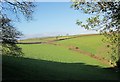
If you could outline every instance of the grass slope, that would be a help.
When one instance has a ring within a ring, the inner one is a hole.
[[[103,35],[93,35],[91,36],[81,36],[76,38],[60,41],[56,42],[56,43],[68,46],[74,46],[78,47],[82,50],[85,50],[83,51],[89,52],[93,54],[101,56],[109,60],[111,59],[109,54],[107,54],[107,51],[111,51],[105,46],[107,44],[103,43],[102,39],[105,38]]]
[[[3,56],[3,71],[2,69],[3,77],[3,81],[6,80],[118,80],[119,78],[119,73],[117,73],[111,70],[101,68],[96,66],[88,65],[87,65],[83,63],[67,63],[53,62],[49,61],[41,60],[26,58],[17,58],[13,57]]]
[[[53,61],[59,62],[72,63],[79,63],[79,62],[88,64],[89,65],[97,65],[103,67],[109,67],[109,65],[104,64],[97,60],[83,54],[78,54],[80,53],[75,52],[63,47],[59,46],[52,45],[48,44],[34,44],[30,45],[20,45],[22,48],[24,55],[25,53],[24,57],[34,58],[35,59],[39,59]]]
[[[65,39],[63,38],[70,38],[72,39],[61,40],[54,43],[56,43],[61,44],[65,46],[74,46],[78,47],[82,50],[87,51],[85,52],[89,52],[93,54],[101,56],[107,59],[108,60],[112,59],[111,58],[111,56],[106,52],[110,51],[105,45],[107,44],[103,43],[102,39],[105,38],[103,35],[99,35],[91,34],[89,35],[82,35],[70,36],[66,37],[68,36],[59,37],[59,40],[61,38]],[[46,42],[54,40],[56,40],[56,38],[55,37],[52,37],[48,38],[36,38],[24,40],[18,41],[21,42]],[[77,37],[78,38],[73,38],[73,37]]]
[[[11,57],[7,56],[3,56],[3,80],[10,79],[32,79],[37,80],[35,79],[42,80],[88,80],[92,79],[101,80],[110,80],[119,79],[119,73],[109,69],[104,69],[110,66],[103,63],[84,54],[81,54],[74,51],[69,50],[69,48],[68,47],[52,45],[53,44],[19,44],[20,48],[21,46],[24,54],[25,55],[21,58]],[[79,37],[61,41],[55,42],[56,43],[61,44],[67,46],[76,46],[83,50],[96,54],[99,52],[101,46],[101,48],[103,48],[102,46],[103,44],[101,40],[104,37],[99,35],[95,35],[93,36],[89,36]],[[106,55],[105,57],[107,57]]]

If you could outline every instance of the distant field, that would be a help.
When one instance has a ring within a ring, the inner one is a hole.
[[[50,37],[48,38],[32,38],[34,39],[30,38],[32,39],[19,40],[18,42],[43,42],[50,41],[56,39],[55,37]]]
[[[17,41],[19,42],[28,42],[26,43],[33,42],[44,42],[51,41],[59,39],[69,38],[69,36],[61,36],[57,38],[55,37],[51,37],[39,38],[34,38],[22,40]]]

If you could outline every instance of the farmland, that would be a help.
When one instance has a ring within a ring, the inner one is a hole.
[[[13,79],[15,78],[19,80],[20,79],[28,79],[37,80],[35,79],[42,80],[115,80],[119,79],[119,73],[107,68],[113,67],[112,66],[108,60],[110,60],[110,55],[107,54],[107,50],[108,50],[105,45],[106,44],[102,42],[103,36],[101,35],[95,35],[83,36],[79,35],[81,36],[70,36],[60,37],[56,39],[55,37],[48,38],[26,39],[28,40],[19,41],[22,43],[22,42],[26,43],[33,42],[44,42],[40,44],[18,44],[22,49],[23,53],[23,57],[17,57],[7,56],[3,56],[3,75],[4,73],[3,79]]]

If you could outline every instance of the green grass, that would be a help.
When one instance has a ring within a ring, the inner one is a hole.
[[[65,36],[59,37],[59,39],[64,38],[71,38],[73,39],[69,39],[56,42],[55,43],[61,44],[65,46],[74,46],[78,47],[82,50],[87,51],[85,52],[89,52],[93,54],[101,56],[109,60],[111,59],[110,53],[109,55],[107,52],[110,51],[105,45],[107,45],[101,40],[105,37],[102,35],[91,35],[87,36],[81,35],[77,35],[75,36],[67,36],[69,37]],[[50,37],[48,38],[37,38],[22,40],[18,42],[45,42],[55,40],[57,39],[54,37]],[[78,38],[73,38],[73,37],[77,37]]]
[[[68,39],[55,42],[56,43],[61,44],[65,46],[69,46],[67,47],[72,46],[76,46],[80,48],[80,49],[85,51],[88,52],[92,53],[93,54],[98,55],[105,58],[105,59],[110,60],[111,60],[111,58],[110,54],[106,53],[111,50],[108,50],[110,49],[105,46],[106,44],[101,40],[105,37],[102,35],[90,35],[86,36],[82,35],[79,35],[75,36],[70,36],[66,38],[72,38],[72,39]],[[51,37],[49,38],[41,38],[41,40],[43,40],[45,42],[53,40],[57,40],[56,39],[55,37]],[[27,41],[31,42],[35,42],[39,41],[40,38],[36,39],[34,39],[22,40],[25,42],[29,42]],[[65,36],[61,38],[65,38],[67,37]],[[78,38],[73,38],[71,37],[76,37]]]
[[[75,38],[67,40],[56,42],[58,43],[69,46],[76,46],[83,50],[88,51],[95,54],[96,53],[96,49],[103,44],[101,40],[102,40],[103,36],[97,35],[93,35],[95,36],[87,36]]]
[[[100,40],[104,37],[100,35],[96,35],[92,36],[83,36],[76,38],[69,39],[56,42],[55,43],[61,44],[65,46],[58,46],[50,44],[18,44],[20,45],[17,45],[21,47],[24,54],[24,56],[22,57],[16,58],[18,57],[3,56],[2,58],[4,59],[2,60],[3,66],[3,80],[9,79],[7,80],[14,79],[18,79],[44,80],[118,80],[119,78],[119,73],[107,68],[110,67],[109,65],[105,64],[98,60],[88,56],[84,54],[81,54],[77,52],[69,50],[69,47],[64,47],[67,46],[76,46],[83,50],[87,52],[91,52],[91,53],[107,57],[110,57],[110,55],[105,55],[106,52],[103,52],[105,49],[103,42]],[[46,41],[55,40],[52,38],[47,38],[43,40]],[[34,39],[31,39],[33,40],[28,40],[30,42],[31,41],[35,42],[38,40]],[[24,41],[28,41],[26,40],[24,40]]]
[[[97,60],[83,54],[78,54],[80,53],[75,52],[63,47],[59,46],[52,45],[48,44],[34,44],[30,45],[20,45],[22,48],[24,55],[25,53],[24,57],[34,58],[35,59],[39,59],[51,61],[61,62],[70,63],[79,63],[79,62],[88,64],[89,65],[96,65],[104,67],[108,67],[110,65],[106,65]]]
[[[104,57],[107,59],[110,59],[110,55],[106,53],[108,52],[106,51],[111,51],[105,46],[106,44],[101,40],[105,37],[102,35],[94,35],[92,36],[81,36],[76,38],[60,41],[56,42],[56,43],[68,46],[74,46],[78,47],[82,50],[87,51],[85,52],[90,52],[90,53]]]
[[[119,73],[116,72],[112,70],[108,69],[104,69],[100,67],[89,65],[87,65],[83,63],[67,63],[55,62],[35,59],[25,58],[18,58],[6,56],[3,56],[3,62],[2,60],[3,66],[2,64],[3,69],[2,72],[3,76],[3,81],[6,80],[118,80],[119,78]]]

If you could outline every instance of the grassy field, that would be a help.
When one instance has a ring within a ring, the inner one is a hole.
[[[60,41],[59,41],[55,43],[62,44],[68,46],[75,46],[80,48],[80,49],[85,51],[88,52],[92,53],[92,54],[101,56],[109,60],[111,59],[109,54],[106,53],[109,51],[111,51],[106,47],[106,43],[105,43],[101,40],[106,37],[102,36],[104,35],[94,35],[90,36],[81,36],[76,38]]]
[[[3,56],[3,71],[2,69],[3,77],[3,81],[6,80],[119,80],[119,73],[109,69],[102,68],[98,66],[91,65],[87,65],[84,63],[68,63],[56,62],[43,60],[39,59],[23,58],[17,58],[13,57]]]
[[[53,43],[60,44],[61,44],[65,46],[73,46],[81,48],[80,49],[85,51],[88,52],[92,53],[92,54],[101,56],[108,60],[112,59],[111,58],[109,54],[106,52],[111,51],[106,47],[106,43],[105,43],[101,40],[105,37],[102,35],[77,35],[75,36],[67,36],[69,37],[65,36],[59,37],[58,39],[71,38],[69,39],[64,40],[60,41],[62,40],[58,41],[57,41]],[[29,39],[18,41],[21,42],[27,42],[25,43],[34,42],[47,42],[52,41],[57,39],[55,37],[49,37],[47,38],[37,38],[33,39],[35,38],[31,39]],[[78,38],[73,38],[76,37]]]
[[[18,44],[22,49],[24,55],[25,56],[17,58],[19,57],[5,56],[3,56],[3,80],[10,79],[15,79],[20,80],[18,79],[44,80],[118,80],[119,78],[119,73],[111,69],[107,69],[110,67],[112,67],[108,64],[104,63],[101,61],[97,59],[91,57],[85,54],[74,51],[69,49],[69,46],[76,46],[83,50],[87,52],[93,53],[93,54],[102,56],[106,58],[110,58],[110,55],[105,55],[105,53],[101,52],[105,48],[103,42],[100,40],[104,37],[100,35],[93,35],[91,36],[82,36],[75,38],[72,37],[71,39],[62,40],[58,41],[55,41],[51,43],[41,44]],[[46,38],[41,40],[45,41],[48,42],[56,39],[54,38]],[[38,39],[30,39],[25,42],[28,42],[34,42],[41,41]],[[53,43],[62,45],[63,46],[53,45],[53,44]]]
[[[78,63],[82,62],[80,63],[85,63],[89,65],[98,65],[104,67],[110,66],[108,65],[102,64],[101,62],[97,60],[83,54],[80,54],[76,52],[72,51],[69,50],[69,49],[59,46],[57,46],[49,44],[33,44],[31,45],[20,45],[22,48],[25,55],[24,57],[38,59],[46,60],[51,61],[59,62],[72,63]]]

